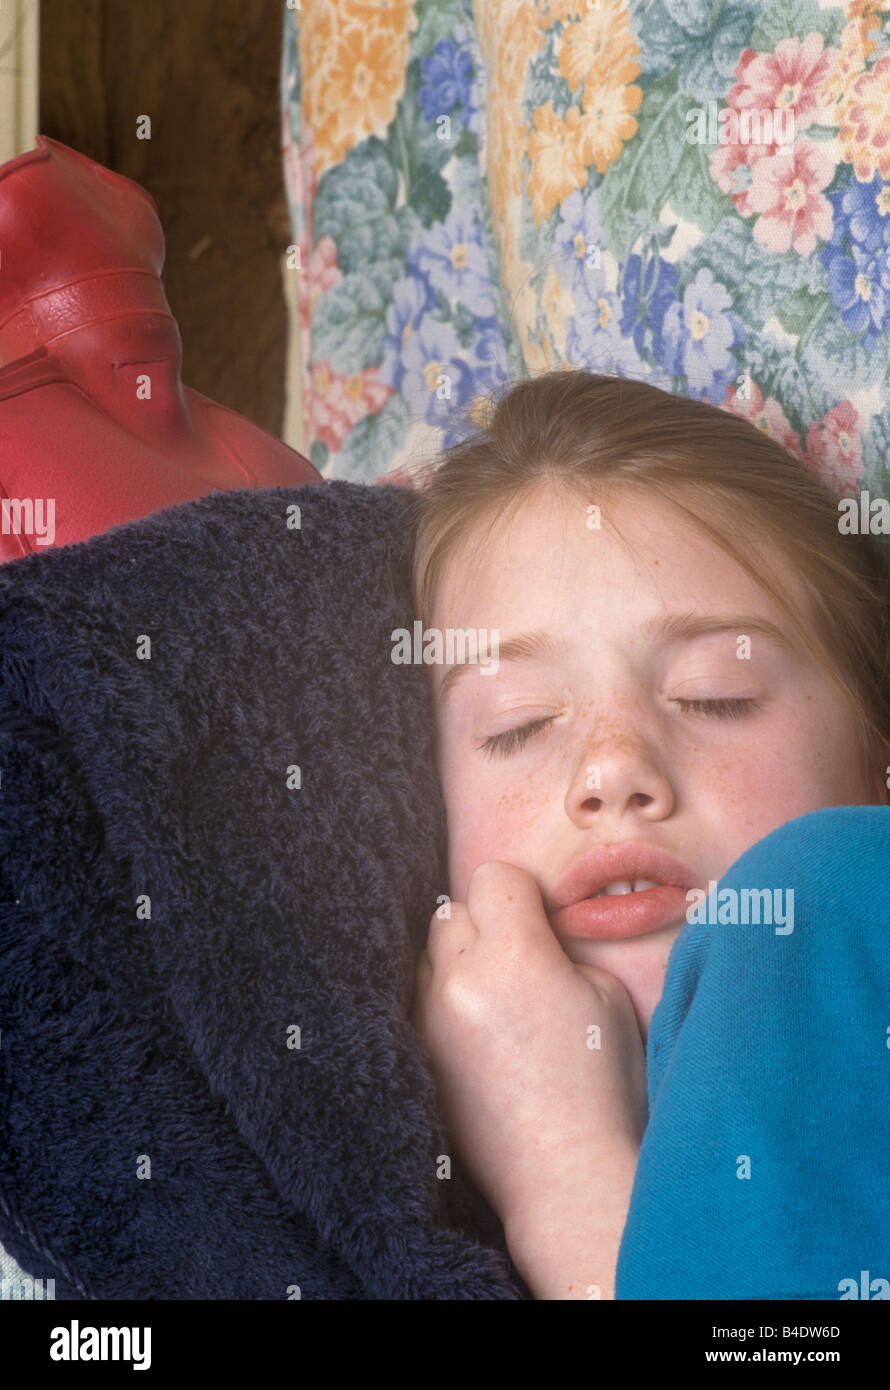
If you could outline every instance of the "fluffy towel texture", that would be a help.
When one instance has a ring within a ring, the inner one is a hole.
[[[444,808],[433,762],[432,725],[423,669],[392,664],[390,631],[410,623],[404,490],[337,483],[209,496],[76,545],[26,558],[0,570],[0,1129],[0,1241],[31,1275],[55,1278],[57,1298],[289,1298],[344,1299],[516,1299],[530,1296],[507,1258],[500,1226],[454,1165],[451,1180],[437,1178],[437,1156],[449,1153],[424,1052],[409,1020],[414,964],[439,894],[447,891]],[[302,530],[287,526],[294,503],[302,509]],[[136,655],[148,636],[151,660]]]
[[[717,886],[716,902],[724,889],[764,888],[794,891],[794,931],[777,935],[774,924],[688,926],[672,951],[661,1001],[654,1014],[648,1044],[650,1114],[618,1262],[616,1294],[619,1299],[819,1299],[875,1295],[890,1278],[890,1207],[886,1159],[890,1148],[890,955],[890,807],[858,806],[821,810],[797,818],[768,835],[738,859]]]

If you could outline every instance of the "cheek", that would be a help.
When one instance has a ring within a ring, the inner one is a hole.
[[[746,742],[744,749],[712,755],[702,769],[700,785],[708,784],[714,824],[722,826],[722,841],[733,858],[778,826],[810,811],[856,799],[857,770],[855,734],[841,718],[832,724],[818,718],[818,707],[805,707],[802,715],[799,708],[794,719],[771,725]]]
[[[534,861],[533,848],[535,837],[541,835],[544,819],[540,790],[531,784],[531,779],[512,777],[505,787],[504,780],[509,763],[469,759],[450,762],[445,758],[441,768],[447,815],[448,834],[450,893],[454,901],[464,901],[470,876],[477,865],[496,858],[526,866]]]
[[[799,786],[790,766],[775,750],[757,749],[750,745],[736,752],[725,752],[711,758],[704,773],[717,820],[753,837],[751,841],[788,818],[786,811],[799,794]]]

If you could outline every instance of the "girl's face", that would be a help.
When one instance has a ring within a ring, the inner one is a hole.
[[[613,493],[602,529],[588,529],[586,505],[552,486],[542,485],[481,543],[476,533],[462,541],[443,575],[432,620],[434,628],[497,630],[498,668],[483,675],[481,665],[461,664],[442,689],[451,666],[430,667],[437,713],[437,760],[448,817],[450,894],[463,902],[474,867],[494,858],[514,863],[534,875],[553,926],[554,890],[581,855],[631,841],[665,850],[684,864],[705,892],[754,843],[786,821],[824,806],[883,802],[883,768],[864,772],[854,716],[846,698],[801,646],[782,611],[739,565],[670,507],[634,495]],[[608,970],[623,982],[634,1002],[644,1037],[663,986],[668,955],[685,922],[685,903],[673,918],[640,935],[617,939],[572,935],[562,918],[554,928],[569,958]],[[806,613],[804,592],[784,560],[775,557],[769,569]],[[548,649],[507,653],[505,645],[522,634],[546,634]],[[711,630],[683,630],[677,619],[707,620]],[[521,728],[525,733],[492,743],[497,736]]]

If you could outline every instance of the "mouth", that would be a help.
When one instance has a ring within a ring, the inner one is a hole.
[[[684,920],[687,906],[687,889],[669,885],[658,884],[617,893],[599,894],[576,902],[551,915],[550,920],[554,931],[561,936],[601,939],[621,939],[647,934]]]
[[[559,936],[604,939],[621,939],[645,934],[685,921],[688,891],[697,885],[698,876],[687,866],[659,846],[643,841],[625,841],[592,850],[578,859],[558,885],[547,907],[552,927]]]

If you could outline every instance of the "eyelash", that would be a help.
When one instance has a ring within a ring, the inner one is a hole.
[[[477,747],[491,756],[497,753],[508,756],[522,747],[534,733],[552,721],[550,716],[508,730],[488,738]]]
[[[760,702],[752,698],[726,698],[707,700],[679,700],[675,702],[685,710],[708,717],[738,719],[752,714],[761,708]],[[497,754],[508,756],[522,748],[530,738],[552,721],[552,715],[489,737],[476,747],[490,756]]]

